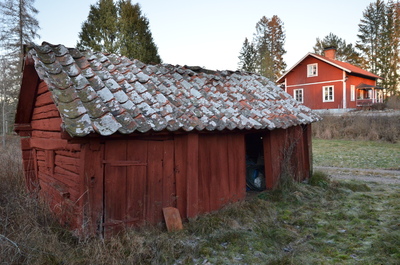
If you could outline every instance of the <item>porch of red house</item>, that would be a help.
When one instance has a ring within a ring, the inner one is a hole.
[[[366,99],[358,99],[356,100],[356,104],[357,108],[363,108],[372,106],[374,103],[378,103],[373,101],[375,100],[368,98]]]
[[[370,85],[360,84],[357,88],[357,93],[356,91],[357,96],[356,103],[356,107],[361,109],[368,108],[369,108],[374,104],[383,102],[384,95],[383,92],[384,88],[382,88]]]

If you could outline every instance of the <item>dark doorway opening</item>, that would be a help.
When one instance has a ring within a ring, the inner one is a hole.
[[[246,187],[247,191],[262,191],[266,189],[264,160],[263,133],[252,133],[246,135],[245,139],[246,147]]]

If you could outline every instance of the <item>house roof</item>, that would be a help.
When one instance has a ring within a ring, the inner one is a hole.
[[[265,77],[250,73],[226,71],[209,71],[199,67],[175,66],[167,64],[147,65],[137,60],[131,60],[123,56],[89,51],[81,51],[61,45],[53,45],[45,43],[41,45],[32,45],[26,56],[33,59],[36,71],[40,79],[44,80],[52,94],[52,98],[58,109],[63,122],[62,126],[72,136],[84,136],[94,132],[104,136],[116,133],[128,134],[136,131],[140,132],[169,130],[174,131],[182,129],[186,131],[199,130],[268,129],[283,128],[317,121],[321,118],[307,107],[303,106]]]
[[[305,56],[281,76],[277,81],[278,83],[282,82],[285,77],[289,73],[298,65],[305,59],[309,56],[316,58],[344,71],[350,74],[355,74],[364,76],[369,78],[378,79],[382,79],[381,77],[370,72],[362,69],[349,63],[336,60],[312,53],[309,53]]]
[[[362,83],[361,83],[355,87],[358,89],[369,90],[375,89],[379,89],[383,90],[386,88],[376,86],[374,85],[370,85]]]

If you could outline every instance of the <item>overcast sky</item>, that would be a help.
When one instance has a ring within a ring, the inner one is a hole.
[[[251,40],[255,31],[255,26],[262,16],[271,17],[276,14],[283,22],[286,35],[285,48],[287,52],[284,58],[289,68],[309,52],[312,52],[317,37],[322,38],[331,32],[353,44],[357,41],[358,26],[363,12],[373,0],[337,0],[333,1],[315,0],[200,0],[196,1],[180,0],[145,0],[137,2],[141,5],[143,14],[149,19],[151,31],[161,57],[164,63],[195,66],[199,66],[214,70],[237,70],[239,52],[246,37]],[[87,18],[90,4],[95,4],[98,0],[35,0],[35,6],[40,12],[37,17],[41,28],[39,32],[41,36],[37,43],[45,41],[55,44],[63,44],[68,47],[75,47],[82,24]]]

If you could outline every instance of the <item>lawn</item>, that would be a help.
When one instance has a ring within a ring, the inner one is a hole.
[[[350,168],[381,169],[400,169],[400,142],[394,143],[375,141],[363,141],[341,140],[329,140],[313,139],[313,158],[314,166],[326,166]]]

